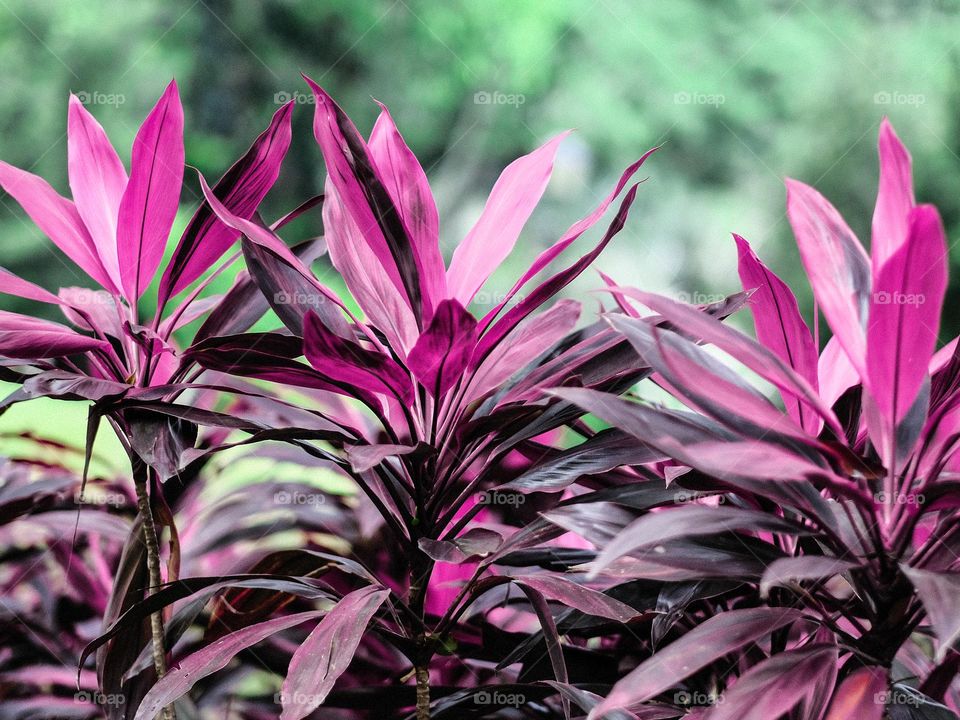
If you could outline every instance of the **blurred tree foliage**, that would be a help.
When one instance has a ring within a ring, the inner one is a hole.
[[[66,193],[66,93],[81,93],[126,157],[141,119],[172,75],[180,82],[187,114],[187,161],[213,180],[228,167],[266,123],[279,102],[294,96],[302,105],[295,117],[295,141],[282,177],[264,209],[272,217],[322,188],[323,167],[309,128],[312,112],[299,72],[306,72],[326,86],[365,131],[378,111],[371,97],[386,103],[431,176],[440,204],[445,245],[449,250],[476,216],[500,168],[557,130],[574,126],[580,131],[564,145],[548,196],[521,241],[514,270],[603,195],[624,166],[652,144],[663,143],[628,228],[600,264],[621,282],[692,296],[732,292],[737,286],[731,230],[743,233],[778,272],[797,282],[800,268],[784,214],[783,176],[793,176],[814,184],[833,201],[866,243],[876,186],[875,134],[881,117],[887,113],[914,156],[918,199],[939,204],[953,239],[960,229],[960,142],[958,80],[960,1],[700,0],[333,0],[304,2],[289,0],[1,0],[0,10],[0,158],[42,174]],[[73,282],[69,268],[8,197],[0,198],[0,263],[49,287]],[[181,223],[197,203],[196,178],[188,172]],[[290,239],[321,231],[317,216],[297,223]],[[949,313],[948,335],[960,330],[960,314]],[[580,289],[598,284],[591,275]]]

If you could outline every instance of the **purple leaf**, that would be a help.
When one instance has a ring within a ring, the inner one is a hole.
[[[725,325],[718,319],[694,307],[660,296],[627,288],[623,292],[643,303],[675,325],[702,342],[713,344],[781,390],[800,398],[821,416],[838,437],[843,436],[840,424],[830,408],[825,405],[816,392],[805,379],[788,366],[774,353],[737,330]]]
[[[129,302],[135,302],[148,287],[161,260],[178,207],[184,170],[183,113],[175,80],[171,82],[140,128],[133,143],[130,178],[119,207],[117,246],[124,293]]]
[[[340,676],[347,669],[372,617],[390,594],[388,590],[378,590],[374,587],[364,587],[345,596],[330,610],[293,655],[281,691],[282,707],[281,720],[301,720],[322,704]]]
[[[569,132],[565,132],[555,137],[534,151],[514,161],[503,171],[492,189],[480,218],[454,252],[447,275],[449,296],[467,306],[491,274],[510,254],[523,227],[542,197],[552,172],[554,159],[559,145]]]
[[[766,267],[757,257],[745,239],[738,235],[734,235],[739,255],[739,273],[744,290],[756,289],[748,302],[754,317],[757,338],[760,343],[772,351],[787,365],[807,381],[815,391],[818,386],[817,368],[818,356],[817,349],[809,329],[801,316],[795,296],[786,284]],[[818,432],[820,421],[802,402],[795,394],[783,393],[784,402],[788,412],[802,428],[814,435]]]
[[[826,720],[881,720],[884,716],[885,704],[877,698],[886,695],[888,687],[886,672],[878,667],[863,667],[856,670],[843,680],[834,694]]]
[[[716,660],[785,626],[803,619],[796,609],[759,607],[731,610],[711,617],[647,659],[615,684],[608,695],[588,716],[588,720],[601,720],[612,710],[624,709],[650,699],[668,689]]]
[[[417,446],[403,445],[383,444],[348,446],[345,450],[353,470],[357,473],[363,473],[378,465],[388,458],[408,454],[417,450]]]
[[[71,94],[69,104],[67,129],[68,149],[68,171],[71,190],[77,210],[90,234],[99,257],[115,287],[121,287],[121,276],[117,251],[117,230],[120,204],[128,182],[127,174],[121,161],[100,124],[84,107],[77,97]]]
[[[955,646],[960,638],[960,614],[957,610],[956,598],[960,592],[960,573],[944,573],[928,571],[903,565],[901,568],[915,588],[923,604],[939,643],[936,657],[938,662],[945,658],[949,650]]]
[[[354,341],[345,339],[333,334],[314,313],[308,312],[305,318],[303,347],[306,358],[319,373],[335,384],[343,384],[370,392],[391,394],[403,403],[412,403],[414,390],[410,378],[392,358],[382,352],[366,349]]]
[[[787,179],[787,213],[797,241],[802,261],[817,301],[834,333],[839,339],[855,368],[864,377],[866,347],[864,331],[868,310],[871,279],[869,260],[861,244],[833,206],[814,189],[798,181]]]
[[[0,311],[0,355],[15,358],[29,359],[50,358],[98,349],[109,350],[110,346],[107,342],[82,335],[63,325],[10,312]]]
[[[291,118],[293,106],[291,102],[282,106],[274,115],[268,127],[259,135],[245,154],[230,167],[213,188],[213,193],[232,214],[249,221],[267,193],[275,183],[291,139]],[[238,239],[238,231],[220,221],[207,202],[203,202],[189,222],[161,278],[158,301],[160,306],[200,277]]]
[[[457,300],[444,300],[438,305],[430,323],[408,355],[406,364],[423,387],[438,401],[463,375],[477,342],[477,321]]]
[[[761,596],[767,597],[771,588],[805,580],[820,580],[829,578],[856,567],[855,563],[837,558],[822,556],[800,556],[778,559],[766,569],[761,580],[760,587]]]
[[[604,547],[592,565],[592,575],[596,574],[622,556],[641,549],[677,539],[738,531],[774,532],[794,535],[802,531],[796,525],[765,512],[725,506],[714,507],[695,504],[689,504],[642,516],[629,525]]]
[[[827,405],[832,407],[845,391],[860,382],[860,377],[839,340],[838,336],[833,336],[828,342],[820,356],[818,363],[819,394]]]
[[[351,121],[327,93],[309,78],[303,76],[315,95],[314,135],[321,148],[332,185],[347,211],[359,229],[362,236],[391,281],[407,300],[418,321],[422,316],[422,292],[419,278],[423,275],[419,257],[415,251],[402,218],[385,187],[363,139]]]
[[[183,659],[150,689],[139,706],[134,720],[153,720],[163,708],[188,693],[195,683],[226,666],[237,653],[278,632],[323,615],[323,611],[307,611],[254,624],[224,636]]]
[[[543,595],[532,586],[521,584],[521,589],[527,597],[538,617],[556,681],[563,683],[567,683],[569,679],[561,642],[557,627],[547,602]],[[569,702],[566,697],[562,697],[562,703],[563,713],[566,720],[570,720],[570,709]]]
[[[933,206],[923,204],[910,212],[908,236],[898,251],[893,254],[880,271],[872,296],[867,337],[867,387],[884,422],[884,436],[872,438],[888,461],[892,451],[892,433],[910,410],[928,376],[928,365],[936,347],[941,313],[946,288],[948,258],[944,231],[939,215]],[[911,448],[897,448],[897,454],[905,454]]]
[[[118,291],[100,259],[93,241],[73,202],[62,197],[42,178],[0,161],[0,186],[17,201],[41,231],[45,234],[72,260],[93,279],[106,289],[114,293]]]
[[[878,278],[883,266],[900,248],[907,238],[909,227],[908,217],[915,204],[914,197],[910,154],[897,136],[888,118],[884,117],[881,123],[878,140],[880,172],[877,198],[872,223],[871,257],[874,282]]]
[[[589,588],[561,576],[543,574],[514,576],[510,579],[516,584],[533,589],[547,599],[556,601],[586,614],[609,619],[624,624],[641,614],[628,605],[605,594]]]
[[[49,292],[41,287],[19,277],[4,268],[0,267],[0,292],[6,294],[37,301],[61,306],[63,302],[60,297]]]
[[[837,649],[835,645],[819,644],[780,653],[760,662],[739,677],[735,685],[725,692],[715,707],[706,714],[705,720],[768,720],[782,717],[803,701],[808,716],[821,717],[824,708],[810,707],[819,685],[826,679],[831,688],[836,677]]]
[[[400,214],[407,229],[414,251],[419,258],[421,270],[420,280],[424,298],[434,310],[441,300],[447,297],[446,270],[439,246],[439,219],[433,196],[426,176],[419,162],[400,135],[386,106],[380,103],[381,112],[370,135],[368,150],[384,184]]]

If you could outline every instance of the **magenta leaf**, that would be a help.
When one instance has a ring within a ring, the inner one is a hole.
[[[831,644],[817,644],[780,653],[760,662],[741,675],[734,686],[725,692],[715,707],[707,713],[705,720],[767,720],[781,717],[803,702],[806,717],[820,718],[825,708],[813,706],[817,689],[824,681],[832,687],[837,671],[837,647]]]
[[[798,181],[787,179],[787,212],[814,295],[830,326],[860,374],[864,375],[866,347],[865,334],[871,279],[869,260],[859,241],[833,206],[816,190]]]
[[[905,565],[901,568],[915,588],[929,617],[939,643],[937,654],[938,661],[942,661],[950,649],[956,646],[960,636],[960,613],[958,613],[956,599],[960,590],[960,574],[935,572],[911,567]]]
[[[101,126],[85,108],[77,97],[71,94],[69,104],[67,129],[68,147],[68,171],[71,190],[77,210],[90,234],[98,255],[114,286],[119,288],[122,284],[117,251],[117,231],[120,203],[128,182],[127,174],[120,159]]]
[[[457,300],[443,300],[439,304],[430,323],[408,355],[406,363],[417,379],[435,399],[440,399],[463,375],[477,342],[477,321]]]
[[[767,597],[771,588],[806,580],[824,580],[847,571],[858,566],[854,562],[837,558],[822,556],[799,556],[779,559],[773,562],[764,572],[760,585],[760,592],[763,597]]]
[[[323,618],[293,655],[281,691],[282,707],[281,720],[301,720],[322,704],[338,679],[347,668],[373,616],[390,594],[388,590],[379,590],[375,587],[365,587],[347,594]]]
[[[818,358],[817,349],[809,329],[801,316],[795,296],[786,284],[761,262],[745,239],[738,235],[734,235],[739,255],[739,273],[744,290],[755,290],[749,301],[759,342],[773,352],[816,390],[818,386],[817,366]],[[802,428],[815,435],[819,428],[819,419],[795,394],[783,393],[784,401],[788,412]]]
[[[184,658],[150,689],[138,708],[134,720],[153,720],[163,708],[186,694],[200,680],[226,666],[237,653],[283,630],[323,615],[323,611],[306,611],[257,623],[226,635]]]
[[[421,261],[412,244],[400,213],[386,189],[364,141],[351,121],[327,93],[310,79],[303,76],[315,95],[314,134],[323,154],[331,183],[360,232],[389,278],[406,299],[418,321],[423,317],[422,292],[419,279],[422,275]]]
[[[559,145],[568,133],[563,133],[553,138],[533,152],[518,159],[505,168],[492,189],[480,218],[454,252],[447,275],[449,295],[467,306],[490,275],[510,254],[523,227],[542,197],[552,172],[554,159]]]
[[[512,581],[520,586],[534,589],[546,599],[555,601],[586,614],[609,619],[617,622],[626,623],[641,614],[632,607],[607,595],[560,576],[545,574],[541,575],[523,575],[511,577]]]
[[[877,279],[884,265],[900,248],[907,238],[909,227],[908,218],[915,202],[914,197],[910,154],[895,133],[889,119],[885,117],[881,123],[878,141],[880,172],[877,198],[872,223],[871,257],[874,281]]]
[[[412,403],[414,390],[409,377],[397,363],[386,354],[364,348],[355,341],[342,338],[332,333],[312,311],[305,315],[303,348],[306,358],[316,370],[334,384],[357,388],[367,392],[390,394],[403,403]]]
[[[873,439],[888,460],[892,449],[892,433],[910,410],[928,376],[928,366],[937,344],[941,312],[947,284],[947,250],[944,229],[934,206],[921,205],[910,212],[908,234],[902,246],[889,258],[876,279],[870,310],[867,338],[867,387],[884,422],[885,433]],[[901,455],[909,451],[910,447],[897,447],[896,452]]]
[[[0,311],[0,355],[24,359],[51,358],[94,350],[109,350],[110,346],[106,341],[82,335],[63,325],[10,312]]]
[[[420,280],[424,298],[434,310],[443,298],[448,297],[446,283],[446,269],[439,245],[439,219],[433,196],[426,176],[419,162],[401,136],[386,106],[380,103],[381,111],[369,138],[368,151],[379,172],[383,182],[402,218],[415,252],[419,258],[421,270]]]
[[[0,161],[0,186],[17,201],[41,231],[88,275],[106,289],[115,293],[119,290],[113,283],[98,254],[94,243],[73,202],[62,197],[42,178]]]
[[[139,130],[133,143],[130,178],[119,207],[117,245],[124,293],[129,302],[136,302],[149,285],[160,263],[178,207],[184,170],[183,113],[175,80],[171,82]]]
[[[672,643],[651,656],[615,684],[604,700],[589,713],[588,720],[600,720],[614,710],[625,709],[658,695],[714,661],[766,636],[778,629],[803,619],[797,610],[786,608],[757,607],[753,608],[729,610],[708,619]]]
[[[885,705],[881,698],[885,696],[888,688],[886,671],[878,667],[863,667],[856,670],[842,681],[834,694],[826,720],[880,720],[884,717]]]
[[[291,139],[291,119],[293,102],[284,105],[275,113],[269,125],[256,139],[244,155],[232,165],[213,187],[213,193],[231,213],[248,221],[276,181]],[[174,296],[202,275],[238,239],[238,231],[220,221],[207,202],[203,202],[189,222],[161,278],[158,301],[161,308],[168,298]]]

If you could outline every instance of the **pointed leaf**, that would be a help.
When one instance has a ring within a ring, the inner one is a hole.
[[[739,255],[739,273],[744,290],[756,289],[748,302],[754,317],[757,338],[760,343],[771,350],[786,364],[807,381],[815,391],[818,386],[817,367],[818,353],[812,336],[800,313],[796,298],[788,286],[759,260],[746,240],[738,235],[734,235]],[[802,402],[796,395],[784,392],[783,397],[788,413],[797,420],[798,424],[812,434],[816,434],[819,428],[820,421]]]
[[[908,216],[915,205],[910,154],[895,133],[889,119],[885,117],[881,123],[878,140],[880,173],[877,198],[872,223],[871,256],[874,282],[887,261],[898,251],[907,238],[909,227]]]
[[[834,695],[826,720],[880,720],[884,715],[884,702],[877,699],[886,695],[888,683],[885,671],[878,667],[864,667],[856,670],[843,680]]]
[[[129,301],[135,302],[148,287],[161,260],[178,207],[184,170],[183,113],[175,80],[171,82],[140,128],[133,143],[130,178],[120,204],[118,225],[117,246],[124,293]]]
[[[127,185],[127,174],[120,159],[101,126],[76,97],[71,93],[69,105],[67,130],[68,148],[68,171],[71,190],[77,210],[89,232],[101,262],[116,287],[122,286],[117,249],[117,227],[121,200]]]
[[[798,611],[787,608],[758,607],[732,610],[711,617],[647,659],[615,684],[608,695],[588,716],[588,720],[600,720],[614,710],[624,709],[655,697],[716,660],[785,626],[798,621],[803,617]]]
[[[291,101],[278,109],[267,128],[259,135],[244,155],[232,165],[213,187],[213,193],[234,215],[246,220],[250,219],[267,193],[275,183],[291,139],[291,118],[293,106]],[[159,294],[160,305],[189,285],[217,261],[236,240],[239,232],[220,221],[207,202],[203,202],[194,214],[182,236],[161,279]]]
[[[523,227],[542,197],[552,172],[554,159],[560,143],[569,132],[556,136],[533,152],[518,159],[505,168],[492,189],[481,216],[454,252],[447,275],[449,294],[463,305],[468,305],[486,280],[511,252]]]
[[[374,587],[365,587],[347,594],[326,615],[293,655],[281,692],[282,707],[281,720],[301,720],[322,704],[340,676],[347,669],[371,619],[390,594],[388,590],[378,590]]]
[[[0,311],[0,355],[14,358],[29,359],[50,358],[98,349],[109,350],[110,346],[107,342],[80,334],[63,325],[10,312]]]
[[[866,348],[864,331],[869,303],[871,277],[869,261],[859,241],[833,206],[814,189],[800,182],[787,179],[787,213],[797,241],[802,261],[817,301],[834,333],[839,339],[855,368],[864,376]]]
[[[901,568],[915,588],[923,604],[937,638],[940,642],[937,652],[938,663],[944,659],[951,648],[955,647],[960,637],[960,613],[958,613],[956,599],[960,590],[960,574],[933,572],[903,565]]]
[[[408,355],[406,363],[417,379],[435,399],[439,400],[463,375],[477,342],[477,321],[457,300],[443,300],[437,307],[429,326],[422,334]]]

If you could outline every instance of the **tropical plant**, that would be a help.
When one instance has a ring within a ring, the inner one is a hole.
[[[949,262],[946,241],[936,208],[914,203],[910,156],[886,120],[879,134],[880,177],[869,256],[834,207],[810,186],[788,179],[788,214],[815,297],[834,335],[821,353],[790,289],[756,257],[747,241],[737,236],[740,278],[750,298],[757,341],[671,298],[613,287],[627,312],[607,318],[654,371],[657,382],[685,406],[684,410],[615,397],[582,387],[552,391],[672,458],[661,477],[688,490],[690,501],[635,517],[621,512],[603,528],[586,527],[601,508],[589,505],[548,513],[547,517],[583,534],[601,550],[588,569],[591,579],[663,577],[661,565],[670,564],[684,596],[683,621],[692,626],[628,672],[590,713],[591,720],[625,708],[639,713],[650,701],[667,699],[680,711],[711,720],[750,718],[953,718],[958,703],[955,594],[960,582],[957,561],[957,456],[960,361],[956,339],[936,351]],[[699,561],[718,556],[734,541],[750,548],[758,563],[709,567]],[[783,404],[778,407],[744,372],[776,389]],[[735,579],[719,596],[717,574]],[[714,345],[731,363],[721,362],[702,345]],[[634,301],[656,313],[641,318]]]

